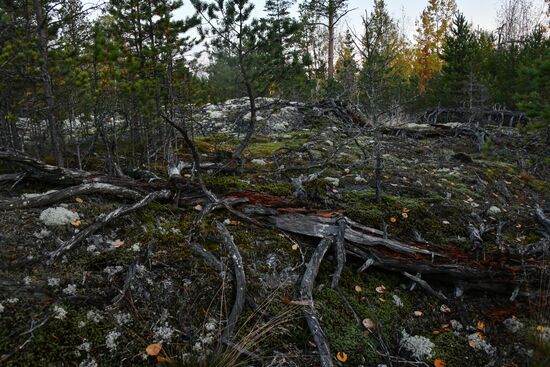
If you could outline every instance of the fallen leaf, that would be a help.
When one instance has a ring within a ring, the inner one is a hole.
[[[348,360],[348,356],[347,353],[343,352],[338,352],[337,355],[337,360],[344,363]]]
[[[172,363],[175,361],[171,358],[167,357],[157,356],[156,360],[157,360],[158,363]]]
[[[75,202],[81,204],[79,203],[83,203],[83,199],[79,198],[81,197],[76,197],[75,200]]]
[[[441,359],[438,358],[434,360],[434,366],[437,367],[446,367],[446,363]]]
[[[376,324],[370,319],[367,318],[362,321],[363,326],[368,330],[371,331],[371,332],[376,330]]]
[[[147,355],[152,356],[157,356],[160,352],[162,348],[162,345],[157,343],[155,343],[147,346],[146,351]]]
[[[361,293],[362,291],[362,287],[358,285],[356,285],[355,288],[354,288],[357,293]]]
[[[391,217],[390,220],[391,223],[396,223],[397,222],[397,218],[395,217]]]
[[[447,329],[451,326],[448,324],[443,324],[442,327],[443,329]]]
[[[382,285],[375,288],[375,289],[377,293],[382,294],[385,292],[386,288]]]
[[[469,340],[469,342],[468,343],[470,347],[476,349],[477,347],[477,345],[474,340]]]
[[[407,219],[408,218],[408,214],[404,212],[403,211],[402,216],[403,218]]]
[[[114,248],[118,248],[124,245],[124,241],[120,240],[121,239],[116,239],[116,240],[111,242],[111,246]]]
[[[451,310],[448,305],[442,304],[440,308],[440,311],[444,313],[450,313],[451,311]]]
[[[79,227],[81,225],[81,221],[79,220],[74,220],[76,221],[72,221],[70,224],[75,227]]]
[[[193,207],[193,209],[197,211],[202,211],[203,209],[203,207],[199,204]]]
[[[292,250],[294,250],[295,251],[299,249],[299,246],[297,244],[293,244],[292,246]]]
[[[405,207],[405,209],[404,207],[402,211],[404,212],[402,213],[408,213],[411,211],[409,209]]]
[[[230,224],[234,226],[240,225],[238,224],[240,223],[236,220],[231,220]]]
[[[421,317],[423,316],[423,312],[421,311],[414,311],[414,316],[417,317]]]
[[[485,329],[485,325],[483,321],[478,321],[476,326],[479,331],[484,331]]]
[[[434,335],[438,335],[442,332],[440,330],[436,329],[432,331],[432,334]]]
[[[447,225],[451,224],[450,223],[450,222],[445,220],[441,222],[444,224]]]
[[[545,331],[545,327],[543,325],[539,325],[536,327],[536,331],[540,333],[541,333]]]

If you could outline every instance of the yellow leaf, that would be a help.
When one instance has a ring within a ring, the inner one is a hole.
[[[157,356],[160,352],[162,348],[161,344],[155,343],[147,346],[146,351],[147,355],[152,356]]]
[[[391,223],[396,223],[397,222],[397,218],[395,217],[391,217],[390,220]]]
[[[83,203],[83,199],[82,199],[78,197],[75,198],[76,203]]]
[[[358,285],[355,286],[355,290],[357,293],[361,293],[362,291],[362,287]]]
[[[541,325],[538,325],[536,328],[536,330],[540,333],[544,332],[545,331],[545,327]]]
[[[446,363],[441,359],[438,358],[434,360],[434,366],[437,367],[446,367]]]
[[[402,212],[403,210],[403,213],[408,213],[411,211],[407,208],[403,208]]]
[[[337,360],[344,363],[347,361],[348,357],[347,353],[343,352],[338,352],[337,355]]]
[[[81,225],[81,221],[79,220],[74,220],[76,221],[72,221],[71,224],[72,225],[75,227],[79,227]]]

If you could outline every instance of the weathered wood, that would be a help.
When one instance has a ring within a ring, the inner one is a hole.
[[[137,191],[109,184],[95,182],[97,183],[87,183],[59,190],[49,192],[26,198],[24,197],[19,199],[6,201],[0,201],[0,210],[9,210],[29,208],[44,206],[62,201],[68,198],[80,195],[98,194],[96,193],[105,194],[137,200],[143,196]]]
[[[337,222],[338,226],[338,233],[336,237],[335,246],[335,250],[337,262],[337,266],[334,274],[333,275],[331,287],[335,290],[338,286],[342,271],[346,262],[345,241],[346,224],[345,219],[342,218]]]
[[[332,367],[333,363],[329,345],[321,326],[313,304],[313,288],[315,279],[319,270],[320,265],[325,254],[333,240],[332,237],[324,237],[317,246],[308,263],[301,283],[300,292],[300,297],[302,301],[306,301],[309,305],[304,307],[304,312],[308,326],[313,337],[315,343],[319,352],[320,363],[322,367]]]
[[[550,220],[545,216],[544,212],[541,207],[538,204],[535,209],[535,216],[537,220],[541,225],[544,229],[545,233],[548,238],[550,238]]]
[[[446,301],[448,300],[446,296],[440,292],[436,292],[427,282],[419,277],[413,275],[406,272],[404,272],[403,275],[412,280],[419,285],[425,290],[429,293],[436,297],[438,299],[442,301]]]
[[[233,338],[236,325],[244,307],[246,291],[246,279],[242,257],[229,232],[225,226],[221,223],[217,222],[216,227],[221,236],[226,247],[231,257],[233,264],[235,283],[235,300],[230,313],[225,327],[222,332],[221,338],[222,342],[231,343]]]
[[[321,218],[314,216],[309,216],[301,214],[289,214],[276,216],[271,218],[276,227],[286,231],[319,238],[323,238],[327,236],[337,236],[339,227],[335,224],[335,220]],[[393,240],[378,237],[365,233],[359,231],[352,228],[348,228],[345,233],[345,240],[358,244],[368,246],[382,246],[397,252],[409,255],[422,254],[432,256],[443,256],[432,251],[422,249]]]

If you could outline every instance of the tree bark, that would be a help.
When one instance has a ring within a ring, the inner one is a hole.
[[[54,115],[55,102],[53,93],[51,77],[49,73],[47,28],[47,20],[44,15],[43,8],[40,0],[33,0],[34,11],[36,17],[38,38],[39,42],[39,50],[41,57],[41,74],[46,102],[47,106],[46,111],[46,117],[49,129],[53,152],[57,166],[64,167],[65,164],[63,154],[62,139],[59,127]]]

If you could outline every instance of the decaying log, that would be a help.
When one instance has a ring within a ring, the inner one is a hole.
[[[105,183],[86,183],[76,186],[74,186],[60,190],[56,190],[45,193],[8,201],[0,201],[0,210],[9,210],[29,208],[44,206],[54,203],[62,201],[70,197],[81,195],[98,194],[96,193],[107,194],[127,198],[135,200],[139,199],[143,196],[137,191]]]
[[[330,219],[313,216],[308,216],[301,214],[287,214],[276,216],[270,218],[276,227],[286,231],[319,238],[323,238],[327,236],[336,236],[338,233],[338,226],[335,219]],[[349,227],[345,232],[345,240],[358,244],[366,246],[382,246],[397,252],[409,255],[422,254],[432,256],[444,256],[437,253],[405,244],[394,240],[377,237]]]
[[[111,212],[105,215],[101,215],[94,223],[81,230],[67,242],[61,242],[61,246],[56,250],[49,254],[49,262],[51,262],[58,258],[60,255],[70,250],[85,239],[87,237],[111,221],[122,216],[137,210],[158,199],[166,199],[170,197],[170,192],[165,190],[160,191],[156,191],[149,194],[144,197],[139,201],[130,206],[118,208]]]
[[[26,154],[21,152],[9,149],[0,149],[0,160],[4,161],[10,164],[16,165],[26,172],[29,177],[41,179],[42,181],[51,182],[58,184],[66,184],[73,185],[82,183],[83,179],[93,175],[92,173],[85,171],[77,170],[73,170],[56,166],[49,165]]]
[[[229,232],[225,226],[221,223],[217,222],[216,227],[222,238],[224,243],[227,248],[233,262],[234,276],[236,284],[235,287],[235,300],[227,321],[226,325],[222,332],[221,339],[223,343],[231,343],[233,338],[236,325],[244,307],[246,291],[246,279],[242,257]]]
[[[324,237],[317,246],[308,263],[301,283],[300,292],[301,301],[305,301],[308,305],[304,307],[304,312],[308,326],[312,335],[319,352],[320,362],[322,367],[332,367],[333,365],[329,344],[323,331],[313,305],[313,288],[315,279],[319,270],[320,265],[325,254],[333,241],[333,237]]]

